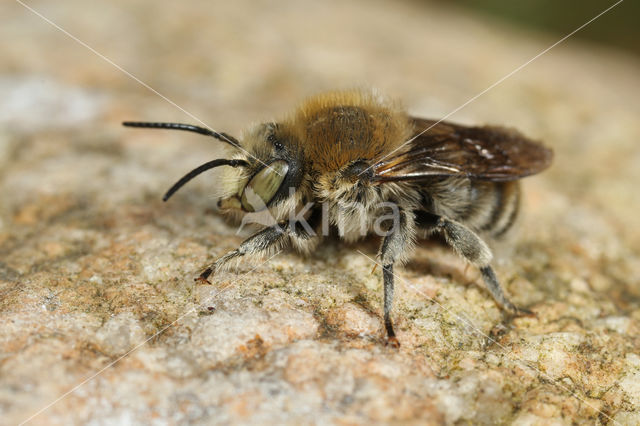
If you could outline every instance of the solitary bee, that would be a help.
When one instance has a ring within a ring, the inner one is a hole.
[[[222,212],[241,215],[265,210],[274,218],[274,222],[241,243],[239,247],[207,266],[197,279],[206,280],[232,260],[244,256],[264,254],[290,244],[304,253],[310,252],[327,233],[327,228],[336,229],[342,239],[355,240],[375,231],[382,237],[379,253],[384,285],[384,321],[389,343],[398,346],[390,315],[394,288],[393,265],[406,261],[416,239],[440,233],[455,252],[479,269],[490,293],[501,307],[511,313],[527,312],[516,307],[504,293],[490,264],[492,253],[478,233],[497,237],[509,229],[517,215],[520,195],[518,180],[543,170],[551,164],[552,151],[513,130],[500,127],[472,127],[412,117],[394,103],[372,91],[351,90],[321,94],[304,101],[296,111],[281,121],[260,124],[249,130],[241,141],[227,134],[196,126],[174,123],[124,122],[125,126],[184,130],[211,136],[230,145],[234,152],[231,158],[210,161],[188,173],[164,194],[165,201],[183,185],[206,170],[228,165],[224,181],[226,195],[217,202]]]

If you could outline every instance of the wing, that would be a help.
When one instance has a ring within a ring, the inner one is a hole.
[[[531,141],[515,130],[499,127],[469,127],[450,123],[410,117],[415,129],[414,136],[405,147],[378,162],[373,166],[374,174],[373,180],[377,182],[402,181],[417,181],[439,176],[460,176],[478,180],[501,181],[515,180],[540,172],[550,165],[553,155],[551,150],[536,142]]]

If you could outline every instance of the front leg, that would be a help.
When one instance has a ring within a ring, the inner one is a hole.
[[[392,309],[394,289],[394,281],[393,266],[396,261],[402,260],[411,245],[412,245],[415,233],[413,215],[400,207],[393,218],[394,223],[392,228],[383,239],[380,251],[380,257],[383,268],[384,302],[384,322],[389,344],[395,347],[399,347],[399,343],[395,335],[392,322],[390,315]]]
[[[303,222],[291,220],[281,222],[260,231],[243,241],[237,249],[226,254],[207,267],[196,280],[206,282],[210,275],[224,268],[233,259],[247,255],[266,254],[270,250],[284,246],[294,240],[296,247],[302,250],[315,244],[319,241],[320,235],[315,231],[321,219],[321,210],[315,209],[311,213],[307,221]]]
[[[237,249],[226,254],[207,267],[199,276],[196,280],[201,281],[206,281],[211,274],[225,267],[227,263],[236,258],[248,255],[263,253],[267,252],[271,248],[284,242],[286,234],[285,227],[288,223],[280,223],[264,229],[243,241]]]

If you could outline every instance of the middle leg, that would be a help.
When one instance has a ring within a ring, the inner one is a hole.
[[[395,347],[399,347],[399,343],[395,335],[390,314],[392,309],[394,289],[394,281],[393,266],[396,261],[402,260],[409,248],[413,244],[414,232],[414,222],[412,213],[408,212],[400,207],[397,212],[397,217],[393,218],[394,224],[391,229],[384,238],[382,243],[379,256],[382,264],[384,292],[384,322],[389,344]]]

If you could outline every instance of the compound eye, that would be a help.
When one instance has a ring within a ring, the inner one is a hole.
[[[289,166],[287,162],[282,160],[278,160],[271,163],[258,172],[248,183],[245,187],[242,194],[241,199],[242,208],[248,212],[256,212],[265,209],[275,195],[282,184],[287,173]]]

